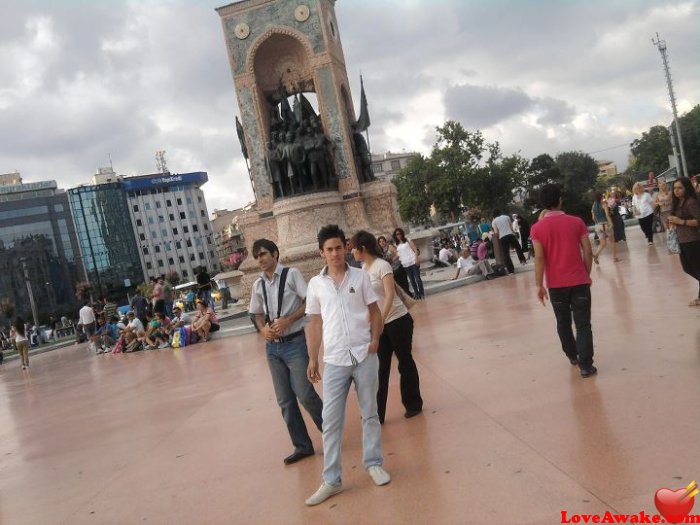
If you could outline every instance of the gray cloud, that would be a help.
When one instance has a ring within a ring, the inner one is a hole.
[[[447,118],[462,122],[466,127],[475,128],[485,128],[521,113],[532,107],[534,102],[526,93],[518,89],[479,86],[468,84],[449,87],[445,92],[444,99]]]

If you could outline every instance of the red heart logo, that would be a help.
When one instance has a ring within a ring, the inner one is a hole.
[[[654,498],[655,505],[661,515],[670,523],[681,523],[691,510],[694,504],[694,497],[683,497],[687,492],[686,488],[675,490],[663,488],[657,491]]]

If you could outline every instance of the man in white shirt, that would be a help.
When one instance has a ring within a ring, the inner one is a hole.
[[[363,437],[363,463],[376,485],[384,485],[390,482],[390,476],[382,467],[381,427],[377,411],[378,369],[377,351],[383,323],[377,296],[372,290],[368,273],[346,265],[346,241],[344,233],[336,224],[322,227],[318,235],[319,247],[326,264],[321,273],[310,280],[307,291],[306,313],[310,318],[306,331],[309,354],[308,379],[315,384],[320,380],[318,357],[322,339],[324,344],[323,411],[323,433],[324,459],[323,482],[319,489],[306,501],[306,505],[316,505],[342,491],[341,464],[341,448],[347,397],[351,383],[354,382],[362,417]]]
[[[491,265],[486,259],[475,261],[471,255],[471,251],[467,248],[463,250],[457,262],[457,272],[453,280],[456,280],[459,276],[461,271],[464,271],[467,276],[476,275],[480,274],[488,278],[493,272]]]
[[[438,261],[435,261],[437,265],[441,266],[446,267],[450,265],[450,261],[449,260],[451,253],[447,247],[444,243],[438,254]]]
[[[514,267],[510,255],[510,251],[511,247],[515,249],[521,264],[526,264],[526,260],[519,243],[512,228],[512,222],[510,217],[499,210],[494,210],[493,214],[495,218],[493,219],[492,226],[494,230],[498,235],[503,252],[504,261],[509,273],[514,273]]]
[[[83,306],[79,311],[79,322],[83,328],[86,337],[89,342],[88,346],[91,350],[95,351],[95,344],[92,340],[92,338],[95,334],[96,328],[96,318],[93,310],[89,305],[89,301],[84,299]]]

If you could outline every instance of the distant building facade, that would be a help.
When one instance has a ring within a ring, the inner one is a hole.
[[[213,215],[212,224],[218,262],[221,270],[238,266],[246,254],[245,240],[237,222],[238,216],[246,211],[248,207],[244,207],[236,210],[214,210]]]
[[[19,173],[0,176],[0,298],[15,305],[15,312],[31,321],[29,293],[26,280],[29,279],[40,322],[47,322],[49,315],[74,314],[77,303],[74,284],[85,277],[67,193],[58,188],[55,181],[23,183]]]
[[[68,190],[73,217],[87,278],[92,286],[94,298],[105,295],[114,300],[126,299],[126,294],[145,279],[130,218],[129,206],[121,180],[111,168],[100,168],[93,178],[93,184],[81,186]]]
[[[184,281],[194,281],[198,267],[204,266],[211,272],[219,269],[214,242],[214,235],[201,186],[209,180],[206,171],[180,174],[162,173],[142,176],[124,177],[122,182],[127,198],[132,225],[145,278],[163,275],[175,270]]]
[[[598,167],[598,176],[603,176],[608,177],[617,176],[618,172],[616,164],[612,161],[606,160],[595,161]]]
[[[411,159],[418,156],[418,153],[413,152],[405,153],[394,153],[388,152],[384,154],[378,154],[372,155],[372,162],[371,167],[374,175],[379,180],[391,181],[397,173],[407,165]]]

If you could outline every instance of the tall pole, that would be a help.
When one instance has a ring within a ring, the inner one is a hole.
[[[687,177],[689,174],[687,167],[686,160],[680,126],[677,111],[675,96],[673,88],[672,79],[668,62],[666,41],[660,39],[657,31],[655,41],[652,37],[652,42],[658,49],[662,57],[663,64],[670,98],[676,131],[681,158],[683,175]]]
[[[29,299],[33,317],[35,327],[38,331],[39,326],[36,306],[31,285],[29,274],[25,258],[21,259],[23,267],[24,275],[26,283]]]

